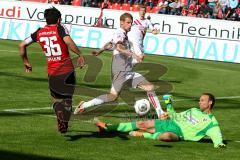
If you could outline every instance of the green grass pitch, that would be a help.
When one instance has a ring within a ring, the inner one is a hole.
[[[56,127],[56,120],[51,105],[51,99],[49,94],[45,61],[45,57],[37,43],[28,48],[29,59],[33,67],[33,72],[29,74],[24,73],[23,65],[18,52],[18,41],[0,40],[0,160],[10,159],[19,160],[34,160],[38,159],[45,160],[49,159],[68,160],[106,160],[110,159],[123,160],[153,160],[157,159],[162,160],[191,160],[220,159],[239,160],[240,137],[239,134],[240,128],[239,124],[240,112],[240,87],[239,83],[240,79],[240,65],[236,64],[208,61],[177,58],[161,56],[146,56],[145,61],[148,65],[142,69],[142,73],[147,73],[149,66],[152,70],[151,63],[155,70],[151,76],[154,84],[158,87],[157,92],[160,99],[164,87],[159,82],[166,82],[172,86],[169,91],[174,97],[174,105],[177,111],[182,111],[189,108],[198,106],[198,96],[203,92],[211,92],[218,98],[213,112],[220,124],[224,138],[227,145],[227,149],[214,149],[212,143],[207,141],[201,142],[161,142],[140,138],[130,137],[124,134],[104,135],[99,135],[97,129],[91,122],[92,118],[95,116],[104,121],[112,123],[123,121],[127,121],[135,115],[132,106],[121,102],[127,101],[130,104],[134,102],[134,95],[144,96],[144,92],[137,90],[124,91],[121,98],[119,99],[120,105],[113,104],[100,106],[100,107],[89,113],[94,115],[78,116],[72,116],[70,123],[70,128],[68,133],[64,135],[58,133]],[[82,49],[83,53],[88,56],[90,66],[86,67],[82,70],[77,69],[78,92],[74,96],[74,106],[81,100],[88,100],[99,94],[107,92],[111,85],[110,65],[111,59],[111,53],[102,54],[99,59],[103,66],[97,65],[90,55],[91,49]],[[163,74],[159,76],[154,74],[159,70],[165,69]],[[95,77],[90,73],[98,73]]]

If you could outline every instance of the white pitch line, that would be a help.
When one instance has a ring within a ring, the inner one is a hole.
[[[24,114],[35,115],[47,117],[55,118],[55,116],[51,115],[46,115],[42,114],[34,113],[25,112],[13,109],[6,109],[8,110],[4,110],[2,111],[9,112],[17,113]],[[27,108],[26,107],[26,109],[27,109]]]
[[[239,72],[236,70],[231,70],[223,69],[209,68],[199,68],[197,69],[203,70],[216,71],[221,71],[234,72]]]
[[[35,115],[45,117],[56,118],[56,116],[54,115],[47,115],[34,113],[24,112],[16,110],[8,109],[9,110],[4,110],[2,111],[17,113],[31,115]],[[82,120],[82,122],[87,123],[93,123],[93,119],[89,119],[91,120]],[[48,107],[43,107],[46,108]],[[36,107],[35,109],[37,109]],[[49,110],[49,107],[48,108]]]
[[[9,112],[14,111],[24,111],[37,110],[41,110],[52,109],[49,107],[44,107],[40,108],[23,108],[15,109],[17,108],[11,109],[6,109],[2,111],[8,112],[9,110]]]
[[[1,51],[6,52],[19,53],[19,51],[15,50],[0,50],[1,53]],[[40,52],[35,52],[34,50],[34,53],[43,53],[39,51]]]
[[[216,99],[236,99],[240,98],[240,96],[229,96],[225,97],[216,97]]]
[[[20,108],[6,109],[2,110],[6,112],[21,111],[29,111],[42,110],[46,110],[50,109],[49,110],[53,108],[50,107],[44,107],[40,108]],[[215,98],[219,100],[226,99],[236,99],[240,98],[240,96],[228,96],[224,97],[217,97]],[[121,106],[123,105],[127,105],[127,103],[123,102],[119,102],[121,103],[116,103],[104,104],[107,105],[117,105]],[[176,102],[177,101],[181,101],[194,100],[194,98],[189,99],[191,98],[187,99],[180,99],[172,100]],[[132,105],[133,105],[133,103],[129,103]],[[74,108],[77,106],[73,106]],[[159,100],[162,101],[164,100]]]

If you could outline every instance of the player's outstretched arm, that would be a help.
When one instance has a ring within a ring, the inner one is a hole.
[[[106,50],[103,48],[98,49],[100,50],[96,50],[92,51],[92,55],[97,56],[98,56]]]
[[[226,146],[223,142],[222,137],[221,130],[220,132],[220,127],[217,125],[215,125],[215,126],[209,129],[206,133],[206,135],[210,137],[212,140],[214,144],[214,148],[225,148]]]
[[[150,29],[149,29],[145,32],[150,33],[151,33],[155,35],[160,33],[160,29],[154,28]]]
[[[27,50],[26,50],[28,45],[32,43],[27,43],[26,41],[22,41],[19,45],[19,49],[20,55],[23,61],[25,69],[25,72],[28,73],[32,72],[32,67],[28,59],[27,54]]]
[[[63,39],[64,41],[70,49],[72,51],[79,56],[78,60],[77,61],[78,65],[80,68],[84,67],[85,61],[85,60],[81,52],[78,47],[77,47],[75,43],[70,36],[65,36]]]
[[[105,51],[110,49],[113,48],[113,43],[111,42],[107,42],[103,47],[98,50],[92,51],[92,53],[94,56],[98,56],[99,55]]]
[[[154,33],[155,35],[160,33],[160,30],[158,29],[154,29],[151,31],[153,35]]]

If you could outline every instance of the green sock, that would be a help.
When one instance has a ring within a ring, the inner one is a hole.
[[[153,134],[146,132],[144,132],[143,135],[144,138],[153,139],[153,140],[157,140],[159,136],[161,133],[158,132]]]
[[[129,122],[125,123],[120,123],[116,125],[106,125],[107,131],[115,131],[124,132],[128,132],[133,131],[137,129],[136,124],[136,122]]]

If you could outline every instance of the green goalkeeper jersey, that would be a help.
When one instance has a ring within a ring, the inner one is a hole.
[[[182,132],[184,141],[185,140],[195,141],[199,141],[201,139],[206,136],[209,136],[212,140],[214,144],[214,147],[216,147],[220,144],[222,144],[222,135],[217,121],[213,114],[208,114],[204,112],[197,108],[192,108],[182,112],[178,113],[175,112],[173,107],[171,106],[173,105],[168,105],[167,108],[168,113],[171,119],[178,125]]]

